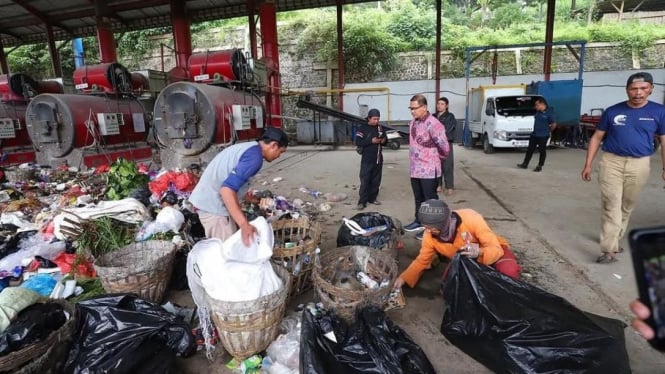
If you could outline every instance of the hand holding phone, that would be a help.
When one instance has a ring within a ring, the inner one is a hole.
[[[636,303],[631,304],[631,308],[638,317],[638,322],[642,320],[651,328],[652,335],[643,324],[637,323],[639,330],[654,348],[665,352],[665,227],[632,230],[629,235],[629,240],[639,294],[639,300],[643,305]],[[643,307],[647,308],[646,312]]]

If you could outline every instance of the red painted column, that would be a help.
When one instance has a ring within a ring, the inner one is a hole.
[[[97,17],[97,36],[100,54],[100,63],[109,63],[117,61],[116,45],[113,32],[104,17]]]
[[[190,22],[186,15],[185,1],[171,0],[171,11],[172,27],[174,39],[174,46],[176,53],[176,66],[180,68],[187,69],[188,65],[188,61],[192,53],[192,48]]]
[[[4,52],[4,48],[1,37],[0,39],[0,69],[2,70],[2,74],[9,74],[8,64],[7,61],[7,57]]]
[[[279,62],[277,32],[276,12],[276,8],[273,0],[269,0],[262,3],[259,7],[260,26],[262,39],[262,43],[263,57],[266,63],[268,70],[269,93],[266,100],[269,111],[272,116],[281,116],[282,111],[281,108]],[[281,118],[270,117],[269,124],[274,127],[281,127],[282,123]]]
[[[257,37],[256,28],[256,19],[255,14],[256,12],[254,0],[247,0],[247,8],[249,27],[249,33],[251,50],[251,54],[252,58],[257,59],[258,57]]]
[[[62,77],[62,72],[59,53],[57,49],[55,44],[55,40],[53,30],[51,25],[47,25],[47,40],[48,48],[50,56],[55,77]]]

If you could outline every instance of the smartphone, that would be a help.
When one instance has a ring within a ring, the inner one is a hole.
[[[638,229],[632,230],[629,235],[629,240],[640,300],[651,310],[651,316],[646,322],[652,327],[655,333],[655,338],[649,341],[652,346],[658,350],[665,351],[665,226],[659,227]]]

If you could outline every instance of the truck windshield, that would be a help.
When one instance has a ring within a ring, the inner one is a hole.
[[[496,97],[496,106],[497,114],[503,116],[534,116],[537,110],[534,108],[535,100],[539,98],[538,96],[505,96],[505,97]]]

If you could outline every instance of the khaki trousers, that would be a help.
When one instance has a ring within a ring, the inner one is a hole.
[[[237,231],[237,226],[231,217],[227,216],[221,216],[199,211],[198,213],[200,222],[204,228],[205,232],[207,238],[217,238],[224,241]]]
[[[640,193],[648,179],[650,171],[650,157],[635,158],[619,156],[605,151],[601,158],[600,165],[599,180],[601,192],[601,201],[602,205],[600,243],[602,252],[615,253],[619,251],[619,241],[625,233],[631,213],[637,202]]]

